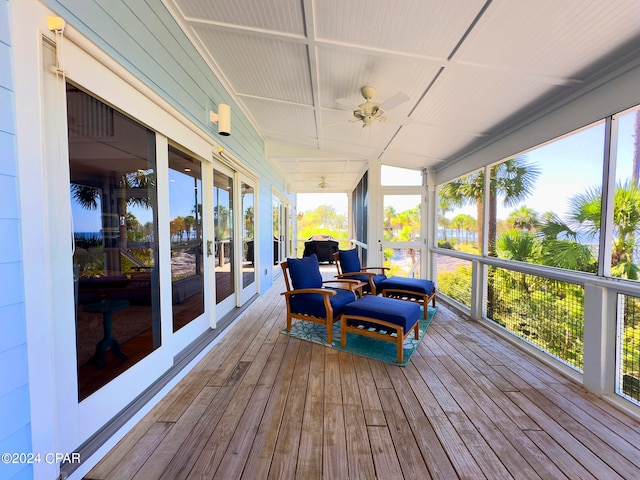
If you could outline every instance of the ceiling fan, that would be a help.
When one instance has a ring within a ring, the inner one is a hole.
[[[373,100],[377,94],[376,88],[371,86],[363,86],[360,91],[366,102],[358,105],[358,109],[353,111],[354,118],[353,122],[361,121],[364,127],[369,126],[375,121],[383,122],[387,120],[385,112],[409,100],[409,97],[405,93],[399,92],[394,95],[381,104]],[[335,102],[351,107],[355,104],[347,99],[339,99]]]

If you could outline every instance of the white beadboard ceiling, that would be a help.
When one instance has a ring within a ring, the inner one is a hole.
[[[233,0],[165,0],[166,5],[265,141],[265,154],[296,192],[318,192],[322,176],[328,185],[325,191],[351,191],[373,158],[398,167],[439,169],[476,144],[487,141],[546,102],[570,94],[619,55],[640,48],[640,0]],[[402,91],[410,99],[387,112],[388,121],[365,127],[354,121],[352,109],[336,99],[347,99],[356,106],[364,101],[359,89],[365,85],[375,86],[380,103]]]

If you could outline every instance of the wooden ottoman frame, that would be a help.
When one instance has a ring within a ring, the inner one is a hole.
[[[430,300],[434,308],[436,305],[436,291],[435,286],[432,294],[424,294],[419,292],[401,289],[383,289],[381,293],[383,297],[415,302],[423,306],[423,317],[426,321],[428,314],[428,305]]]
[[[404,350],[403,345],[404,341],[410,334],[413,330],[415,339],[419,340],[419,330],[420,322],[419,317],[412,328],[405,332],[402,326],[397,325],[393,323],[365,316],[343,314],[340,320],[341,324],[341,347],[346,347],[347,332],[389,342],[396,344],[397,354],[397,363],[402,364]],[[349,321],[364,322],[369,326],[355,325],[348,325]],[[394,332],[396,336],[391,336]],[[382,333],[383,331],[388,333]]]

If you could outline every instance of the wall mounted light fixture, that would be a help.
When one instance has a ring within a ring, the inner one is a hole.
[[[54,16],[47,16],[46,18],[47,22],[47,26],[48,30],[53,31],[64,31],[66,24],[63,18],[62,17]]]
[[[218,134],[225,136],[230,136],[230,109],[229,105],[225,104],[218,104],[218,113],[215,113],[212,109],[210,112],[210,122],[218,124]]]

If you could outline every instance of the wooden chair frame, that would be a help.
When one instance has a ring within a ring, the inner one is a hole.
[[[283,271],[287,291],[281,293],[285,298],[287,310],[286,325],[287,332],[290,332],[293,319],[313,322],[326,325],[327,329],[327,339],[328,343],[332,343],[332,327],[333,323],[339,320],[340,316],[334,315],[333,308],[330,302],[330,297],[336,294],[334,290],[327,288],[292,289],[292,283],[289,276],[288,266],[288,262],[284,261],[280,265]],[[327,314],[326,318],[319,317],[303,314],[298,314],[291,311],[290,300],[291,296],[300,294],[319,294],[324,296],[324,304]],[[328,280],[321,282],[324,284],[332,284],[336,289],[351,290],[357,297],[362,286],[363,282],[356,280]]]

